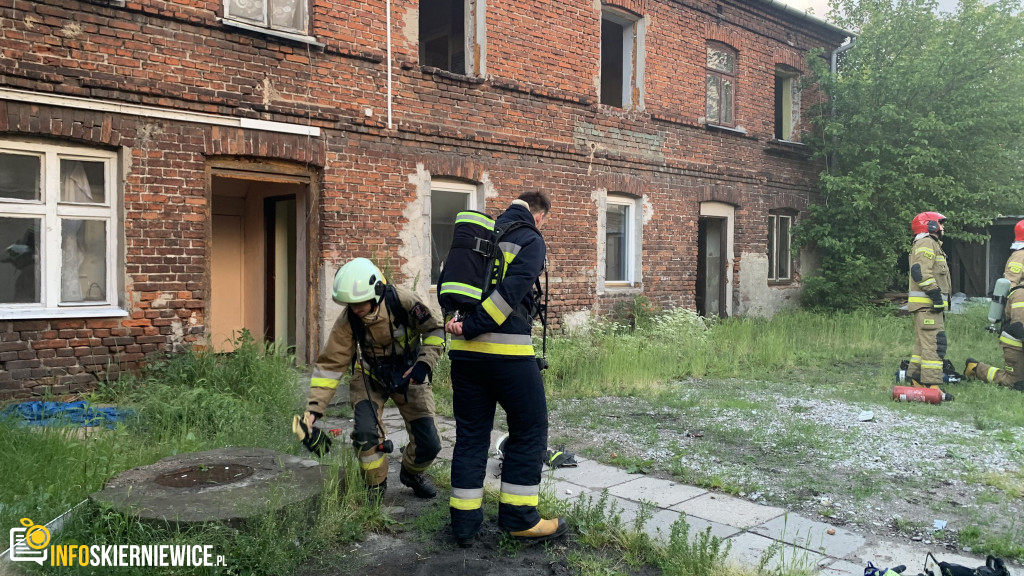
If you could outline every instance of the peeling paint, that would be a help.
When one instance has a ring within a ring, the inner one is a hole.
[[[769,262],[768,255],[761,253],[742,253],[739,258],[740,262],[738,280],[739,293],[737,311],[739,315],[762,317],[770,317],[779,311],[797,307],[799,303],[802,287],[798,285],[785,285],[771,286],[767,285]]]
[[[408,289],[412,287],[421,299],[428,301],[430,277],[423,278],[423,271],[430,271],[430,202],[431,176],[422,163],[416,165],[416,173],[408,175],[408,181],[416,186],[416,194],[414,199],[406,205],[403,215],[407,223],[398,235],[401,241],[398,253],[404,264],[403,271]]]
[[[590,310],[582,310],[563,314],[561,318],[561,326],[566,333],[571,336],[584,334],[589,330],[591,314]]]
[[[281,99],[281,93],[275,89],[269,77],[270,76],[265,76],[262,83],[262,101],[264,105],[269,105],[273,103],[273,101]]]
[[[596,150],[595,146],[615,154],[635,156],[661,163],[665,161],[664,149],[664,136],[659,133],[646,133],[638,131],[601,126],[587,122],[579,122],[574,126],[573,133],[574,145],[578,148],[590,150],[591,154]]]
[[[71,22],[63,27],[62,30],[63,33],[70,38],[75,38],[83,33],[83,27],[79,23],[75,22]]]
[[[655,210],[654,205],[646,194],[641,197],[642,209],[642,224],[646,227],[654,215]]]
[[[402,35],[410,45],[418,45],[419,27],[419,10],[416,8],[408,8],[401,19],[403,23]]]

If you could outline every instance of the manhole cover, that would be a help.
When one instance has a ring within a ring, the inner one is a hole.
[[[156,483],[165,486],[177,488],[184,488],[205,485],[218,485],[241,481],[243,479],[252,475],[255,471],[251,467],[238,464],[218,464],[216,465],[201,465],[184,468],[161,475],[155,478]]]

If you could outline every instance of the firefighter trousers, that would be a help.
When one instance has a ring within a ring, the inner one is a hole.
[[[909,374],[924,385],[943,385],[943,362],[945,358],[947,347],[947,341],[944,329],[944,313],[940,311],[934,311],[930,309],[924,309],[913,312],[915,340],[913,352],[910,362]]]
[[[1018,382],[1024,381],[1024,351],[1019,342],[1012,341],[1008,343],[1002,340],[1000,344],[1003,352],[1005,366],[1001,369],[979,362],[976,368],[976,377],[984,381],[996,383],[1001,386],[1012,387]]]
[[[537,508],[544,456],[547,445],[548,419],[543,381],[534,357],[506,357],[452,358],[451,374],[453,393],[453,409],[456,422],[456,440],[452,462],[450,510],[453,534],[456,538],[467,539],[476,536],[483,522],[483,497],[486,466],[496,405],[501,405],[507,416],[509,436],[504,447],[498,519],[499,528],[505,531],[527,530],[541,521]]]
[[[383,440],[377,423],[381,419],[384,405],[389,398],[394,402],[404,420],[409,439],[402,456],[402,467],[415,475],[428,469],[440,451],[440,441],[434,420],[435,404],[432,389],[429,384],[409,385],[406,392],[387,395],[386,390],[357,368],[350,379],[350,399],[354,413],[354,427],[351,438],[358,453],[362,476],[367,486],[378,486],[386,481],[388,470],[387,454],[377,448]]]

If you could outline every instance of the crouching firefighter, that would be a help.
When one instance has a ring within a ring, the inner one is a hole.
[[[947,339],[944,327],[944,316],[947,309],[951,287],[949,270],[941,242],[944,232],[945,216],[936,212],[924,212],[915,216],[911,223],[911,230],[915,236],[909,259],[910,264],[908,298],[908,310],[913,315],[915,339],[913,350],[909,365],[909,373],[913,386],[937,386],[943,384],[943,367],[947,346]]]
[[[999,341],[1004,356],[1004,365],[1002,369],[968,358],[964,373],[966,377],[994,383],[1024,392],[1024,220],[1020,220],[1014,227],[1014,241],[1010,247],[1012,252],[1005,265],[1003,278],[1008,281],[1009,289],[1003,310]],[[993,320],[999,316],[992,315]]]
[[[376,494],[382,494],[386,488],[389,454],[393,448],[381,421],[384,404],[390,398],[401,412],[410,440],[403,452],[399,481],[410,488],[418,498],[436,497],[436,488],[424,473],[440,451],[440,440],[435,424],[435,402],[429,381],[434,367],[443,351],[444,335],[442,322],[414,293],[388,284],[379,269],[367,258],[356,258],[343,266],[335,276],[332,295],[335,301],[344,305],[317,360],[313,374],[307,410],[314,420],[322,418],[344,372],[350,370],[349,391],[355,422],[351,437],[358,454],[362,475],[367,486]]]
[[[495,229],[509,231],[500,235],[498,260],[502,269],[494,283],[477,296],[478,302],[446,322],[445,331],[451,334],[450,352],[456,437],[452,463],[450,508],[452,532],[460,546],[469,546],[482,527],[485,471],[496,406],[501,405],[507,417],[509,435],[504,447],[497,526],[515,539],[534,542],[562,536],[568,530],[565,521],[557,518],[543,520],[537,510],[543,462],[547,448],[548,418],[541,369],[532,344],[532,321],[538,309],[533,289],[544,267],[546,252],[544,239],[538,230],[550,208],[550,200],[544,192],[525,192],[495,222]],[[448,261],[445,268],[455,267],[456,263]],[[442,271],[441,286],[448,280]]]

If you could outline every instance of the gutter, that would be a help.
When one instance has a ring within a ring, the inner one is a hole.
[[[782,11],[788,14],[807,21],[811,24],[825,28],[832,32],[846,36],[853,37],[853,33],[828,22],[813,15],[807,12],[793,7],[779,0],[757,0],[761,3]]]

